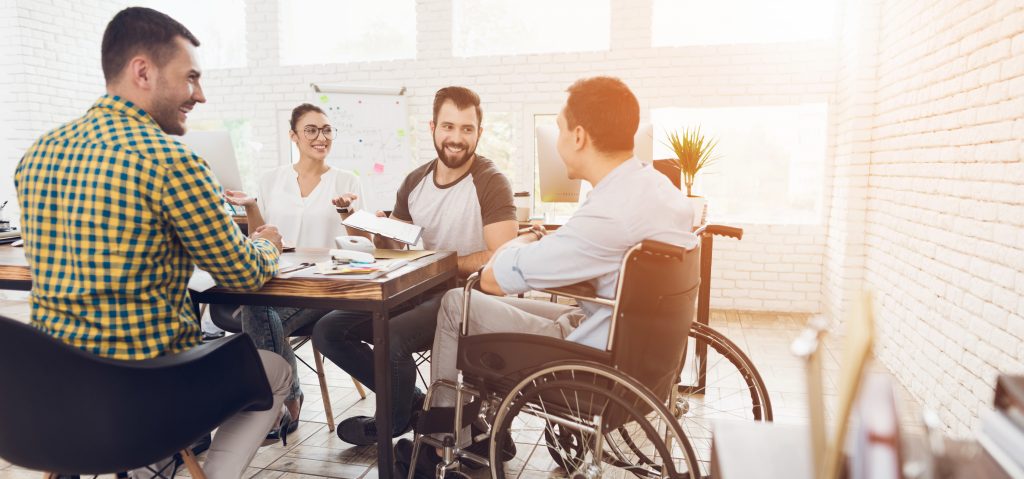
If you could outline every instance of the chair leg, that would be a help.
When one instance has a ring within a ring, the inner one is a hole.
[[[182,459],[188,470],[190,475],[194,479],[206,479],[205,473],[198,463],[196,457],[191,450],[191,449],[187,448],[180,451]]]
[[[352,381],[356,389],[361,398],[362,399],[366,399],[366,393],[364,388],[362,384],[357,380],[356,380],[353,376]]]
[[[312,346],[314,360],[323,402],[327,424],[330,432],[335,431],[335,425],[329,392],[327,388],[322,356],[314,343]]]

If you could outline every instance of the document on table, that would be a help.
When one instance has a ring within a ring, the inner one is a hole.
[[[374,214],[361,210],[360,209],[341,222],[347,226],[383,236],[404,243],[412,245],[418,242],[422,233],[422,227],[389,218],[375,216]]]

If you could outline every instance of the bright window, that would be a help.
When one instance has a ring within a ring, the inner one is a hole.
[[[203,69],[233,68],[245,67],[247,63],[246,40],[246,20],[244,0],[222,0],[212,1],[190,0],[143,0],[140,5],[163,12],[181,23],[195,35],[202,45],[197,49],[200,65]]]
[[[515,162],[518,152],[513,125],[513,114],[505,112],[483,112],[482,134],[478,143],[476,153],[494,162],[498,169],[507,176],[515,191],[520,191],[516,186],[520,184],[521,170],[520,165]]]
[[[506,55],[609,50],[610,34],[610,0],[453,0],[453,54],[458,57],[466,57],[492,55]]]
[[[838,0],[667,0],[653,0],[652,29],[652,43],[655,47],[668,46],[735,44],[789,42],[828,39],[834,36]]]
[[[715,151],[720,158],[697,175],[693,194],[709,198],[709,214],[717,220],[758,223],[802,224],[819,222],[821,217],[825,160],[826,156],[827,106],[823,103],[797,105],[720,108],[670,108],[652,109],[651,117],[655,133],[654,158],[672,158],[671,150],[664,144],[666,131],[699,126],[704,134],[719,141]]]
[[[280,60],[282,65],[297,65],[411,59],[416,57],[416,0],[385,0],[374,2],[351,0],[279,0],[280,36]]]

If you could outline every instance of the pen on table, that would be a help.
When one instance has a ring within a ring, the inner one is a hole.
[[[315,266],[315,263],[309,262],[305,262],[280,270],[279,270],[278,274],[285,274],[294,272],[314,266]]]
[[[1,205],[0,203],[0,210],[1,210],[8,204],[9,200],[8,201],[4,201]]]

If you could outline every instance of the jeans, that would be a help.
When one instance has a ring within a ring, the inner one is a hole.
[[[323,317],[331,311],[321,310],[285,307],[245,306],[241,308],[241,320],[242,330],[250,335],[257,348],[275,352],[282,356],[290,365],[292,369],[292,382],[287,401],[294,401],[302,394],[295,355],[287,339],[295,331]]]
[[[427,298],[417,306],[390,319],[390,365],[391,373],[393,432],[401,432],[410,421],[413,398],[419,390],[415,387],[416,367],[413,353],[429,350],[434,338],[442,291]],[[376,392],[374,377],[374,359],[372,347],[373,335],[372,315],[364,312],[336,311],[325,316],[315,325],[312,341],[322,354],[364,385]]]

